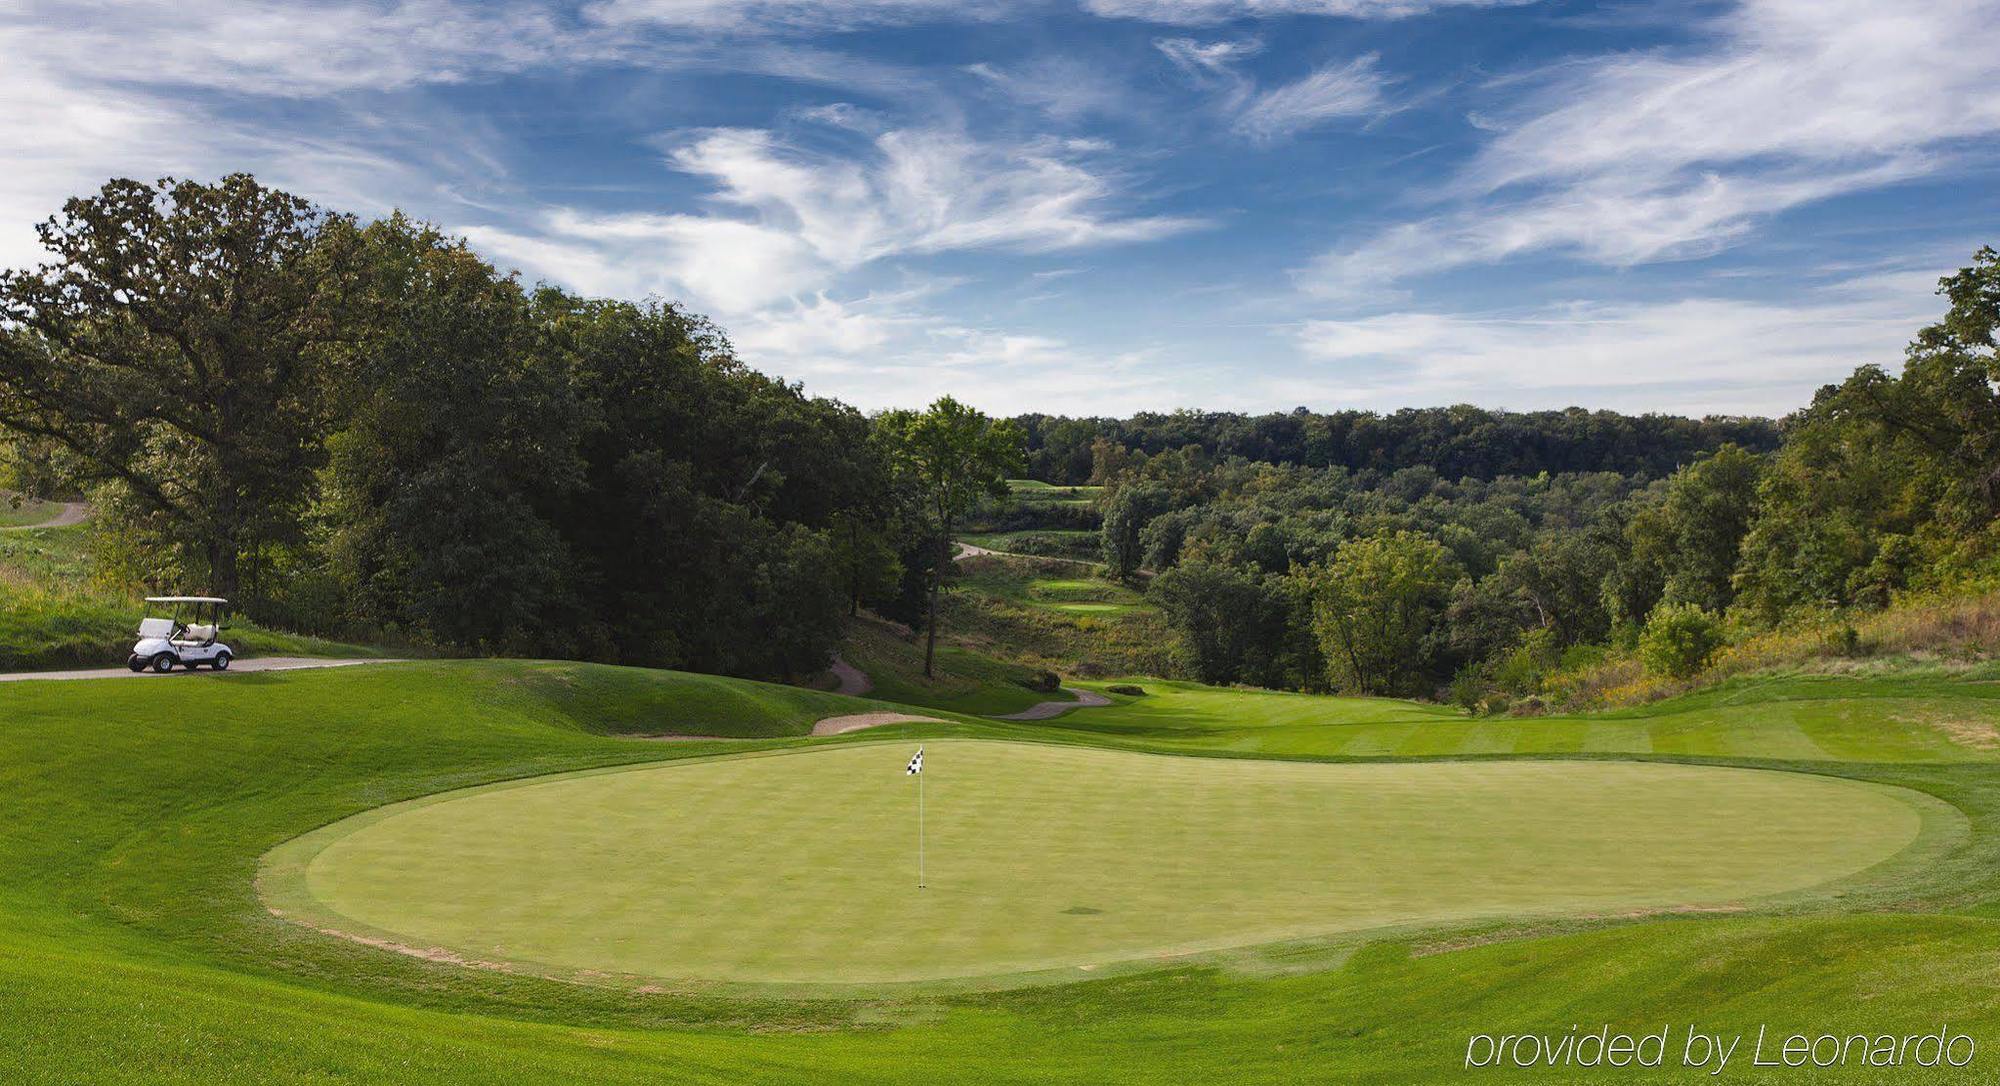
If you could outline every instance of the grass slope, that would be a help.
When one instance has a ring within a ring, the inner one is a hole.
[[[1634,725],[1695,747],[1755,747],[1758,707],[1782,750],[1796,730],[1890,736],[1879,749],[1914,761],[1850,760],[1824,743],[1812,759],[1738,756],[1729,760],[1919,789],[1960,808],[1968,827],[1925,870],[1898,872],[1837,903],[1743,914],[1471,923],[1456,933],[1394,936],[1346,949],[1279,947],[1241,964],[1161,963],[1160,969],[1102,980],[1006,992],[885,998],[855,1005],[570,984],[450,966],[347,943],[266,913],[255,895],[257,859],[285,839],[380,805],[450,789],[562,771],[802,742],[669,745],[597,734],[588,699],[521,680],[515,664],[431,663],[268,675],[229,675],[193,683],[25,683],[0,688],[0,1082],[1320,1082],[1406,1084],[1460,1079],[1466,1034],[1604,1023],[1731,1032],[1773,1030],[1934,1031],[1943,1020],[1980,1038],[1984,1062],[2000,1022],[2000,769],[1992,751],[1945,730],[1948,757],[1928,755],[1896,716],[1912,705],[1974,710],[1986,692],[1944,680],[1737,691],[1736,697],[1574,721],[1509,721],[1581,752],[1592,727]],[[1122,718],[1123,731],[1082,726],[1097,714],[1131,714],[1134,706],[1073,714],[1049,725],[950,724],[908,730],[1230,754],[1260,730],[1189,697]],[[1425,725],[1390,702],[1274,708],[1266,725],[1289,732],[1298,756],[1362,757],[1347,732]],[[1815,1072],[1814,1081],[1984,1081],[1983,1062],[1963,1071]],[[1688,1082],[1687,1071],[1627,1069],[1622,1083]],[[1602,1073],[1519,1072],[1538,1081],[1602,1081]],[[820,818],[818,811],[771,804],[772,822]],[[1731,1071],[1741,1081],[1804,1081],[1805,1076]]]
[[[1821,677],[1737,681],[1679,700],[1599,715],[1531,718],[1470,718],[1449,707],[1379,699],[1342,699],[1244,689],[1218,689],[1185,682],[1143,681],[1144,698],[1109,694],[1114,706],[1051,721],[1049,726],[1114,740],[1183,748],[1275,755],[1407,757],[1507,755],[1655,755],[1871,762],[1990,761],[2000,754],[2000,685],[1917,678],[1860,681]]]
[[[869,697],[902,705],[976,715],[1000,715],[1018,712],[1045,700],[1072,700],[1065,693],[1036,691],[1027,686],[1039,675],[1035,668],[997,660],[981,652],[941,641],[937,648],[932,677],[923,676],[924,643],[904,637],[897,627],[863,617],[849,623],[841,651],[844,659],[867,674],[874,685]]]
[[[1075,564],[1014,557],[980,557],[957,563],[956,589],[945,598],[946,631],[984,650],[1066,675],[1091,676],[1162,673],[1168,669],[1170,636],[1161,614],[1132,589],[1088,575]]]

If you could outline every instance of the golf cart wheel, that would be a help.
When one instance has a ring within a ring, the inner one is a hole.
[[[170,672],[176,660],[170,653],[161,653],[154,656],[151,661],[151,667],[155,672],[164,673]]]
[[[228,669],[231,661],[231,655],[225,652],[217,655],[212,662],[212,669],[216,671],[224,671]]]
[[[133,672],[143,672],[147,666],[147,661],[139,656],[133,655],[128,658],[128,668]]]

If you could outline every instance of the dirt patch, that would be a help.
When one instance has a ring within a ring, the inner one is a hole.
[[[422,948],[386,939],[363,935],[307,924],[322,934],[360,944],[434,962],[501,972],[512,972],[511,967],[504,963],[466,958],[447,949],[436,947]],[[279,919],[292,920],[283,911],[273,907],[267,910]]]
[[[1900,722],[1937,730],[1958,744],[1977,749],[1990,750],[2000,748],[2000,726],[1993,721],[1975,719],[1961,713],[1937,708],[1927,708],[1896,713],[1893,718]]]
[[[945,723],[940,718],[885,711],[854,714],[832,717],[820,720],[814,726],[811,734],[815,736],[831,736],[866,728],[896,723],[934,722]]]

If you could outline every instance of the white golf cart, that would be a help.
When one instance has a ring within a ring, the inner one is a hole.
[[[140,672],[148,668],[161,673],[170,672],[176,663],[190,670],[205,664],[218,671],[226,670],[233,657],[233,650],[217,638],[228,609],[228,600],[215,597],[171,597],[146,597],[150,612],[164,611],[172,617],[149,617],[142,619],[128,663],[130,670]]]

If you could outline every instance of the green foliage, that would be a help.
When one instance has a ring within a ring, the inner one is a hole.
[[[114,179],[93,197],[72,199],[37,231],[52,260],[41,270],[0,273],[0,425],[71,452],[88,479],[107,481],[163,551],[177,558],[185,575],[224,595],[238,596],[240,559],[263,544],[296,540],[310,475],[321,459],[318,441],[327,424],[332,363],[353,333],[342,307],[354,273],[354,224],[237,173],[212,186],[168,178],[154,184]]]
[[[1488,686],[1485,678],[1477,667],[1469,665],[1460,669],[1454,676],[1446,691],[1446,699],[1449,704],[1456,706],[1468,714],[1477,714],[1484,702],[1488,692]]]
[[[1313,627],[1325,658],[1329,681],[1337,691],[1368,694],[1422,693],[1430,688],[1443,645],[1440,624],[1453,582],[1460,576],[1454,559],[1436,540],[1413,532],[1403,531],[1346,542],[1325,566],[1306,573],[1313,595]]]
[[[1988,530],[2000,505],[2000,394],[1993,383],[2000,373],[1993,346],[1996,296],[2000,296],[2000,254],[1984,247],[1970,266],[1942,281],[1950,308],[1943,320],[1918,332],[1900,376],[1866,365],[1840,386],[1828,386],[1796,420],[1761,489],[1762,513],[1745,542],[1741,581],[1747,604],[1767,623],[1801,607],[1859,603],[1878,606],[1904,587],[1931,587],[1991,558]]]
[[[52,269],[0,278],[0,306],[14,326],[0,337],[0,425],[38,445],[68,448],[100,482],[101,568],[127,580],[231,594],[258,616],[330,634],[761,675],[816,673],[838,636],[841,614],[898,580],[897,510],[866,418],[741,366],[718,329],[672,305],[585,301],[547,287],[530,294],[456,240],[398,214],[363,227],[237,175],[217,184],[113,182],[44,228]]]
[[[1625,532],[1628,551],[1617,577],[1607,583],[1606,595],[1616,617],[1639,621],[1659,602],[1691,603],[1720,613],[1734,600],[1733,577],[1738,566],[1743,542],[1755,518],[1763,459],[1731,443],[1678,472],[1667,483],[1662,501],[1634,515]]]
[[[875,427],[897,485],[903,490],[935,558],[927,588],[925,675],[932,675],[938,620],[938,597],[952,539],[957,529],[982,498],[998,500],[1008,496],[1007,479],[1023,467],[1022,434],[1011,422],[994,420],[948,396],[936,400],[924,413],[905,410],[886,412],[876,418]]]
[[[1246,670],[1246,656],[1260,651],[1274,639],[1265,624],[1244,618],[1266,611],[1266,600],[1255,579],[1226,565],[1200,560],[1186,562],[1157,576],[1148,587],[1147,599],[1160,608],[1177,634],[1175,660],[1179,672],[1211,684],[1227,683]]]
[[[1713,614],[1694,603],[1663,603],[1651,615],[1640,638],[1639,652],[1648,669],[1657,674],[1672,678],[1688,678],[1702,671],[1726,641],[1722,625]]]
[[[1103,508],[1102,551],[1105,562],[1118,577],[1129,578],[1137,573],[1144,555],[1143,534],[1149,523],[1172,507],[1173,495],[1166,486],[1144,483],[1118,487]]]
[[[1080,419],[1031,413],[1017,419],[1027,437],[1030,470],[1035,478],[1056,484],[1107,483],[1159,454],[1193,448],[1211,459],[1354,471],[1394,469],[1424,463],[1447,479],[1604,472],[1659,477],[1729,442],[1762,452],[1778,445],[1777,429],[1769,420],[1732,417],[1692,419],[1660,415],[1626,416],[1578,409],[1520,413],[1457,405],[1440,408],[1406,409],[1389,414],[1360,411],[1316,413],[1303,409],[1255,416],[1207,411],[1144,412],[1125,419]]]

